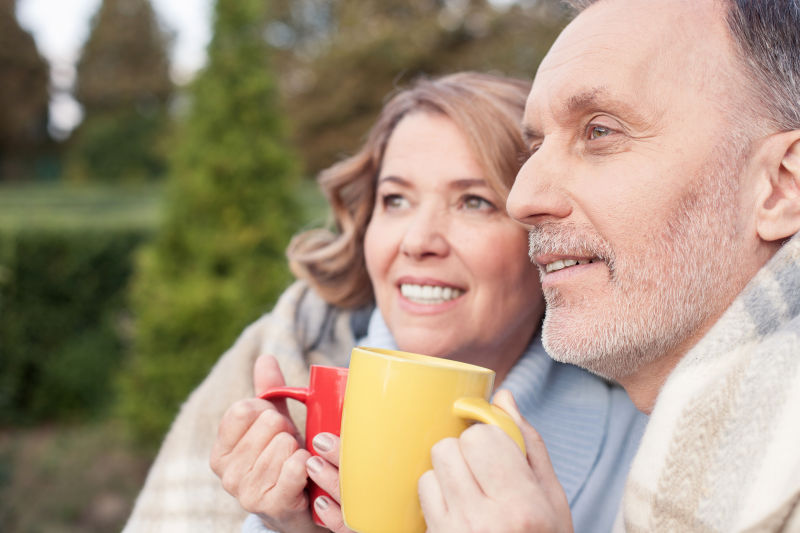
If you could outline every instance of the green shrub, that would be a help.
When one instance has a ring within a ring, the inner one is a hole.
[[[296,162],[287,148],[267,46],[262,37],[267,5],[263,0],[217,0],[213,39],[209,46],[209,64],[190,88],[191,106],[187,121],[179,126],[168,179],[164,221],[153,244],[139,255],[132,295],[136,324],[133,358],[121,377],[121,413],[144,443],[157,443],[183,399],[245,326],[269,308],[290,279],[283,251],[302,214],[293,196]]]
[[[97,113],[89,118],[80,126],[75,135],[67,145],[65,174],[68,180],[82,183],[96,181],[120,183],[136,183],[159,180],[164,177],[166,164],[165,148],[163,140],[168,123],[166,112],[154,103],[151,110],[127,109],[114,112]]]
[[[125,319],[125,290],[131,271],[132,252],[150,234],[144,227],[63,229],[39,227],[35,229],[0,229],[0,424],[15,424],[67,418],[101,412],[110,402],[114,374],[121,362],[124,342],[121,329]]]

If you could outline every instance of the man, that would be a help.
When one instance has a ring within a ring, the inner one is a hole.
[[[546,349],[556,360],[573,363],[621,383],[640,410],[652,416],[628,478],[618,527],[627,531],[800,531],[800,234],[800,4],[798,0],[601,0],[580,3],[581,12],[561,34],[539,67],[526,107],[524,124],[531,155],[521,170],[508,201],[509,213],[530,229],[530,257],[540,268],[548,308],[542,332]],[[441,441],[432,452],[434,468],[420,479],[420,497],[430,531],[570,531],[569,512],[534,430],[519,420],[529,444],[528,464],[493,427],[473,426],[458,440]],[[501,396],[499,403],[514,413],[513,402]]]

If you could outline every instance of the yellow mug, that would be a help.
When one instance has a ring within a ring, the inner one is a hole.
[[[456,437],[472,423],[476,421],[497,425],[513,438],[524,454],[524,443],[520,430],[508,414],[487,402],[492,390],[495,372],[489,369],[456,361],[392,350],[358,347],[352,349],[345,395],[341,431],[340,482],[342,510],[346,525],[359,533],[424,533],[426,528],[417,493],[418,478],[432,467],[430,453],[434,443],[448,437]]]

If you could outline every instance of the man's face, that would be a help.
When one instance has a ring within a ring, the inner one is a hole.
[[[646,2],[639,0],[602,0],[579,15],[563,32],[539,67],[527,104],[524,124],[532,154],[520,172],[507,203],[510,214],[531,228],[530,256],[539,265],[547,304],[543,335],[546,348],[555,359],[577,364],[614,379],[626,378],[654,361],[676,360],[704,334],[759,267],[751,259],[756,234],[745,199],[752,194],[738,177],[746,164],[747,132],[737,131],[727,109],[735,109],[742,79],[733,55],[721,8],[711,1],[681,0]]]

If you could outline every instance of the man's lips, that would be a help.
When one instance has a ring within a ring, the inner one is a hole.
[[[548,254],[546,255],[539,255],[534,258],[535,263],[546,273],[553,273],[577,265],[583,265],[601,261],[601,259],[595,256],[589,256],[554,254]]]

